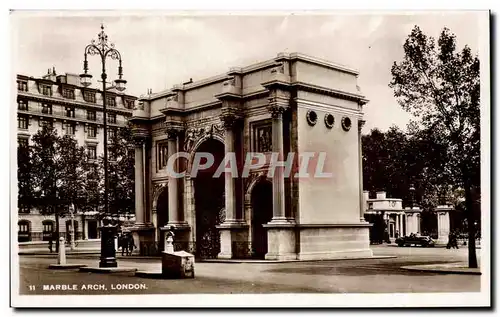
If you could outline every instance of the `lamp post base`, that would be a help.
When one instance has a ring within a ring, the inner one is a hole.
[[[101,234],[101,253],[99,265],[100,268],[110,268],[118,266],[116,259],[115,240],[117,233],[117,226],[113,225],[105,225],[100,228]]]

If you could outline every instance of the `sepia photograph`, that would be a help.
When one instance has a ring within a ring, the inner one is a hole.
[[[13,10],[9,13],[11,63],[9,112],[10,126],[10,287],[12,307],[312,307],[491,307],[490,110],[490,11],[248,11],[244,12],[186,11],[59,11]]]

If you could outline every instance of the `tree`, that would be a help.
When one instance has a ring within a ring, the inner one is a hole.
[[[80,210],[84,208],[86,202],[84,189],[83,185],[84,181],[85,171],[84,167],[85,152],[83,147],[79,146],[75,138],[66,134],[57,141],[57,149],[60,172],[60,184],[59,189],[61,196],[62,204],[70,209],[70,206],[74,207],[73,211],[75,214]]]
[[[18,209],[28,208],[32,207],[34,203],[34,191],[32,179],[33,177],[33,170],[31,155],[31,147],[27,144],[19,143],[17,150],[17,162],[18,172],[17,176],[18,184]]]
[[[108,172],[109,192],[108,196],[109,202],[109,211],[111,215],[118,216],[124,215],[127,216],[133,213],[135,207],[134,178],[134,169],[135,153],[133,143],[133,139],[130,126],[117,129],[115,134],[113,134],[109,140],[108,153],[109,157],[108,164]],[[104,168],[103,159],[101,156],[100,163],[101,170]]]
[[[456,37],[445,27],[441,33],[436,45],[436,40],[424,34],[416,25],[404,43],[404,58],[400,63],[394,62],[391,70],[392,78],[389,86],[394,89],[394,94],[402,108],[411,113],[417,118],[418,129],[425,131],[446,150],[446,159],[444,171],[447,173],[446,177],[451,184],[462,187],[465,193],[467,222],[470,224],[475,222],[473,209],[475,202],[474,196],[480,193],[480,116],[479,109],[480,95],[479,62],[477,55],[473,56],[470,48],[466,46],[460,51],[456,52]],[[477,268],[477,261],[475,247],[475,226],[468,225],[469,239],[469,267]]]
[[[83,149],[77,145],[76,140],[69,136],[59,137],[53,127],[46,125],[33,136],[32,157],[32,166],[34,190],[34,206],[38,208],[41,214],[48,215],[54,215],[56,224],[56,234],[58,238],[60,234],[59,221],[60,217],[65,217],[69,210],[71,204],[78,206],[83,205],[83,193],[81,189],[83,170],[82,172]],[[57,250],[59,243],[57,238],[56,243]]]

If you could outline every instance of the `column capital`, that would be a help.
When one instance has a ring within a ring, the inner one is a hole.
[[[182,122],[178,121],[165,121],[164,126],[164,130],[167,135],[168,140],[169,139],[174,139],[180,134],[184,131],[184,125]]]
[[[146,142],[147,138],[143,137],[134,137],[133,140],[135,147],[142,147]]]
[[[239,122],[242,118],[243,117],[240,112],[239,109],[231,108],[223,108],[221,111],[220,119],[222,122],[225,129],[229,129],[233,128],[235,124]]]
[[[137,139],[144,140],[140,142],[144,142],[145,139],[149,138],[150,134],[148,129],[138,126],[133,126],[131,130],[132,135],[135,141]]]
[[[181,133],[181,130],[180,130],[173,128],[168,128],[164,130],[167,136],[168,141],[169,140],[175,140],[177,136]]]
[[[270,112],[273,119],[281,119],[283,114],[283,113],[287,111],[289,107],[282,104],[270,104],[267,108],[269,112]]]
[[[361,133],[361,131],[366,122],[365,120],[359,119],[358,122],[358,132]]]

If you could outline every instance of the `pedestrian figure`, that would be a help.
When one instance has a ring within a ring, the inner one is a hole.
[[[52,250],[53,244],[53,238],[52,233],[49,237],[49,246],[48,244],[49,252],[51,253],[54,251]]]
[[[128,244],[126,240],[126,235],[122,233],[119,238],[119,246],[121,247],[121,251],[122,257],[124,254],[128,254]]]
[[[449,249],[453,247],[453,235],[451,231],[448,236],[448,242],[446,246],[447,249]]]
[[[451,247],[454,248],[458,249],[459,248],[458,246],[457,235],[454,231],[454,233],[452,233],[452,243]]]
[[[128,234],[127,241],[128,239],[127,248],[127,255],[132,255],[132,251],[136,248],[133,237],[131,234]]]

